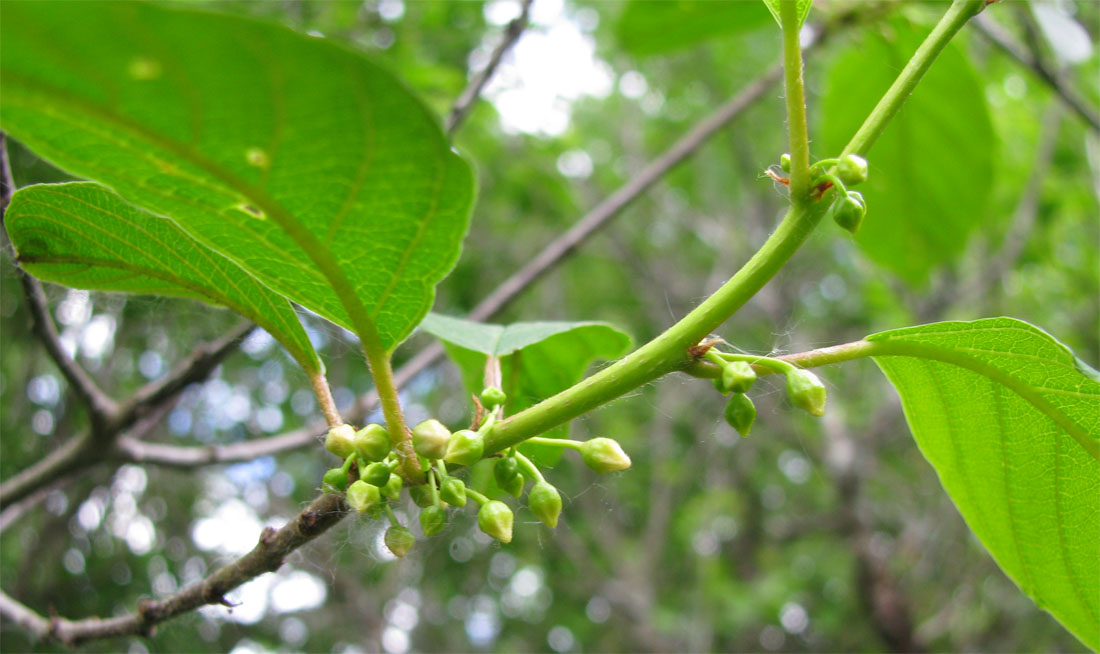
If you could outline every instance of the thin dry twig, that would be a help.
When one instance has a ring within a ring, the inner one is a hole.
[[[1030,71],[1053,90],[1065,104],[1087,123],[1095,131],[1100,132],[1100,116],[1095,109],[1089,106],[1077,91],[1073,88],[1035,52],[1018,43],[1008,31],[985,13],[977,15],[972,22],[977,32]]]
[[[530,10],[533,0],[523,0],[520,15],[510,21],[501,37],[500,41],[492,53],[486,66],[472,78],[455,103],[446,120],[445,129],[448,135],[453,135],[459,128],[466,118],[485,87],[495,73],[506,52],[517,42],[528,24]]]

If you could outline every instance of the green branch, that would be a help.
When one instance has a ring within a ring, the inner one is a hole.
[[[784,80],[789,142],[789,151],[791,159],[790,182],[790,197],[793,204],[802,204],[808,202],[810,178],[809,169],[809,146],[803,78],[803,67],[800,37],[800,19],[796,0],[780,0],[780,17],[783,39]]]
[[[984,8],[986,0],[954,0],[949,9],[922,43],[894,82],[847,145],[841,156],[852,154],[865,155],[912,92],[939,54],[964,25]]]

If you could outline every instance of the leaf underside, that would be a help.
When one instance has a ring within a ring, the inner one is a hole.
[[[319,372],[321,364],[292,306],[285,298],[263,286],[232,262],[194,242],[173,223],[129,205],[107,188],[90,182],[27,186],[14,194],[4,222],[22,267],[40,279],[82,289],[183,297],[230,308],[263,327],[309,372]]]
[[[998,318],[967,322],[949,322],[879,333],[867,339],[909,356],[875,356],[875,361],[897,389],[913,436],[971,529],[1010,578],[1089,647],[1100,649],[1100,467],[1095,454],[1100,431],[1100,384],[1064,345],[1039,329],[1016,319]]]
[[[58,167],[110,186],[127,201],[173,221],[196,240],[234,261],[269,287],[338,324],[361,333],[373,322],[382,346],[390,349],[406,337],[431,307],[435,285],[456,262],[474,196],[471,167],[450,149],[434,116],[393,77],[346,48],[278,26],[226,15],[172,9],[145,3],[12,3],[6,3],[0,31],[0,105],[4,129]]]

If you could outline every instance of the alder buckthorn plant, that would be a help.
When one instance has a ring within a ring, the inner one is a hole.
[[[1100,456],[1098,134],[1100,6],[1087,2],[719,0],[248,3],[10,2],[0,7],[0,115],[4,224],[0,415],[0,649],[150,651],[1094,651],[1100,648]]]

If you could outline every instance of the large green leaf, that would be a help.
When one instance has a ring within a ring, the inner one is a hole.
[[[937,470],[941,481],[967,523],[1003,569],[1040,606],[1051,613],[1088,646],[1100,649],[1100,465],[1100,384],[1096,372],[1075,357],[1070,350],[1042,330],[1015,319],[997,318],[968,322],[947,322],[885,332],[870,337],[876,361],[899,392],[910,428],[922,452]]]
[[[321,370],[320,361],[288,300],[263,286],[232,262],[194,242],[173,223],[131,206],[107,189],[93,182],[27,186],[15,193],[5,217],[5,225],[22,266],[38,278],[76,288],[183,297],[228,307],[264,327],[309,373]]]
[[[396,79],[348,49],[277,26],[230,16],[131,2],[5,3],[0,33],[0,113],[4,128],[57,166],[109,185],[127,201],[174,220],[187,234],[238,263],[268,286],[325,317],[368,337],[376,325],[382,347],[391,348],[406,337],[431,307],[435,285],[456,263],[474,195],[471,168],[449,148],[434,116]]]
[[[449,355],[462,371],[464,381],[471,393],[479,393],[483,386],[485,365],[490,355],[500,359],[503,389],[507,393],[506,414],[514,414],[579,382],[590,364],[597,359],[614,359],[624,354],[632,344],[628,335],[605,323],[587,322],[527,322],[505,326],[473,322],[432,313],[421,323],[421,328],[444,341]],[[556,461],[559,449],[526,445],[522,449],[541,463],[549,465]],[[569,425],[563,425],[543,435],[549,437],[566,437]]]
[[[866,196],[868,212],[855,241],[871,259],[912,284],[922,284],[931,270],[963,253],[969,233],[986,217],[995,161],[995,138],[982,84],[960,48],[949,44],[867,155],[871,178],[858,189]],[[920,35],[908,24],[899,23],[891,40],[871,33],[851,45],[831,62],[822,103],[819,158],[837,156],[920,44]]]
[[[632,0],[626,5],[617,25],[618,40],[625,50],[636,55],[646,55],[665,52],[696,45],[711,38],[745,32],[768,24],[768,12],[762,3],[737,0]]]

